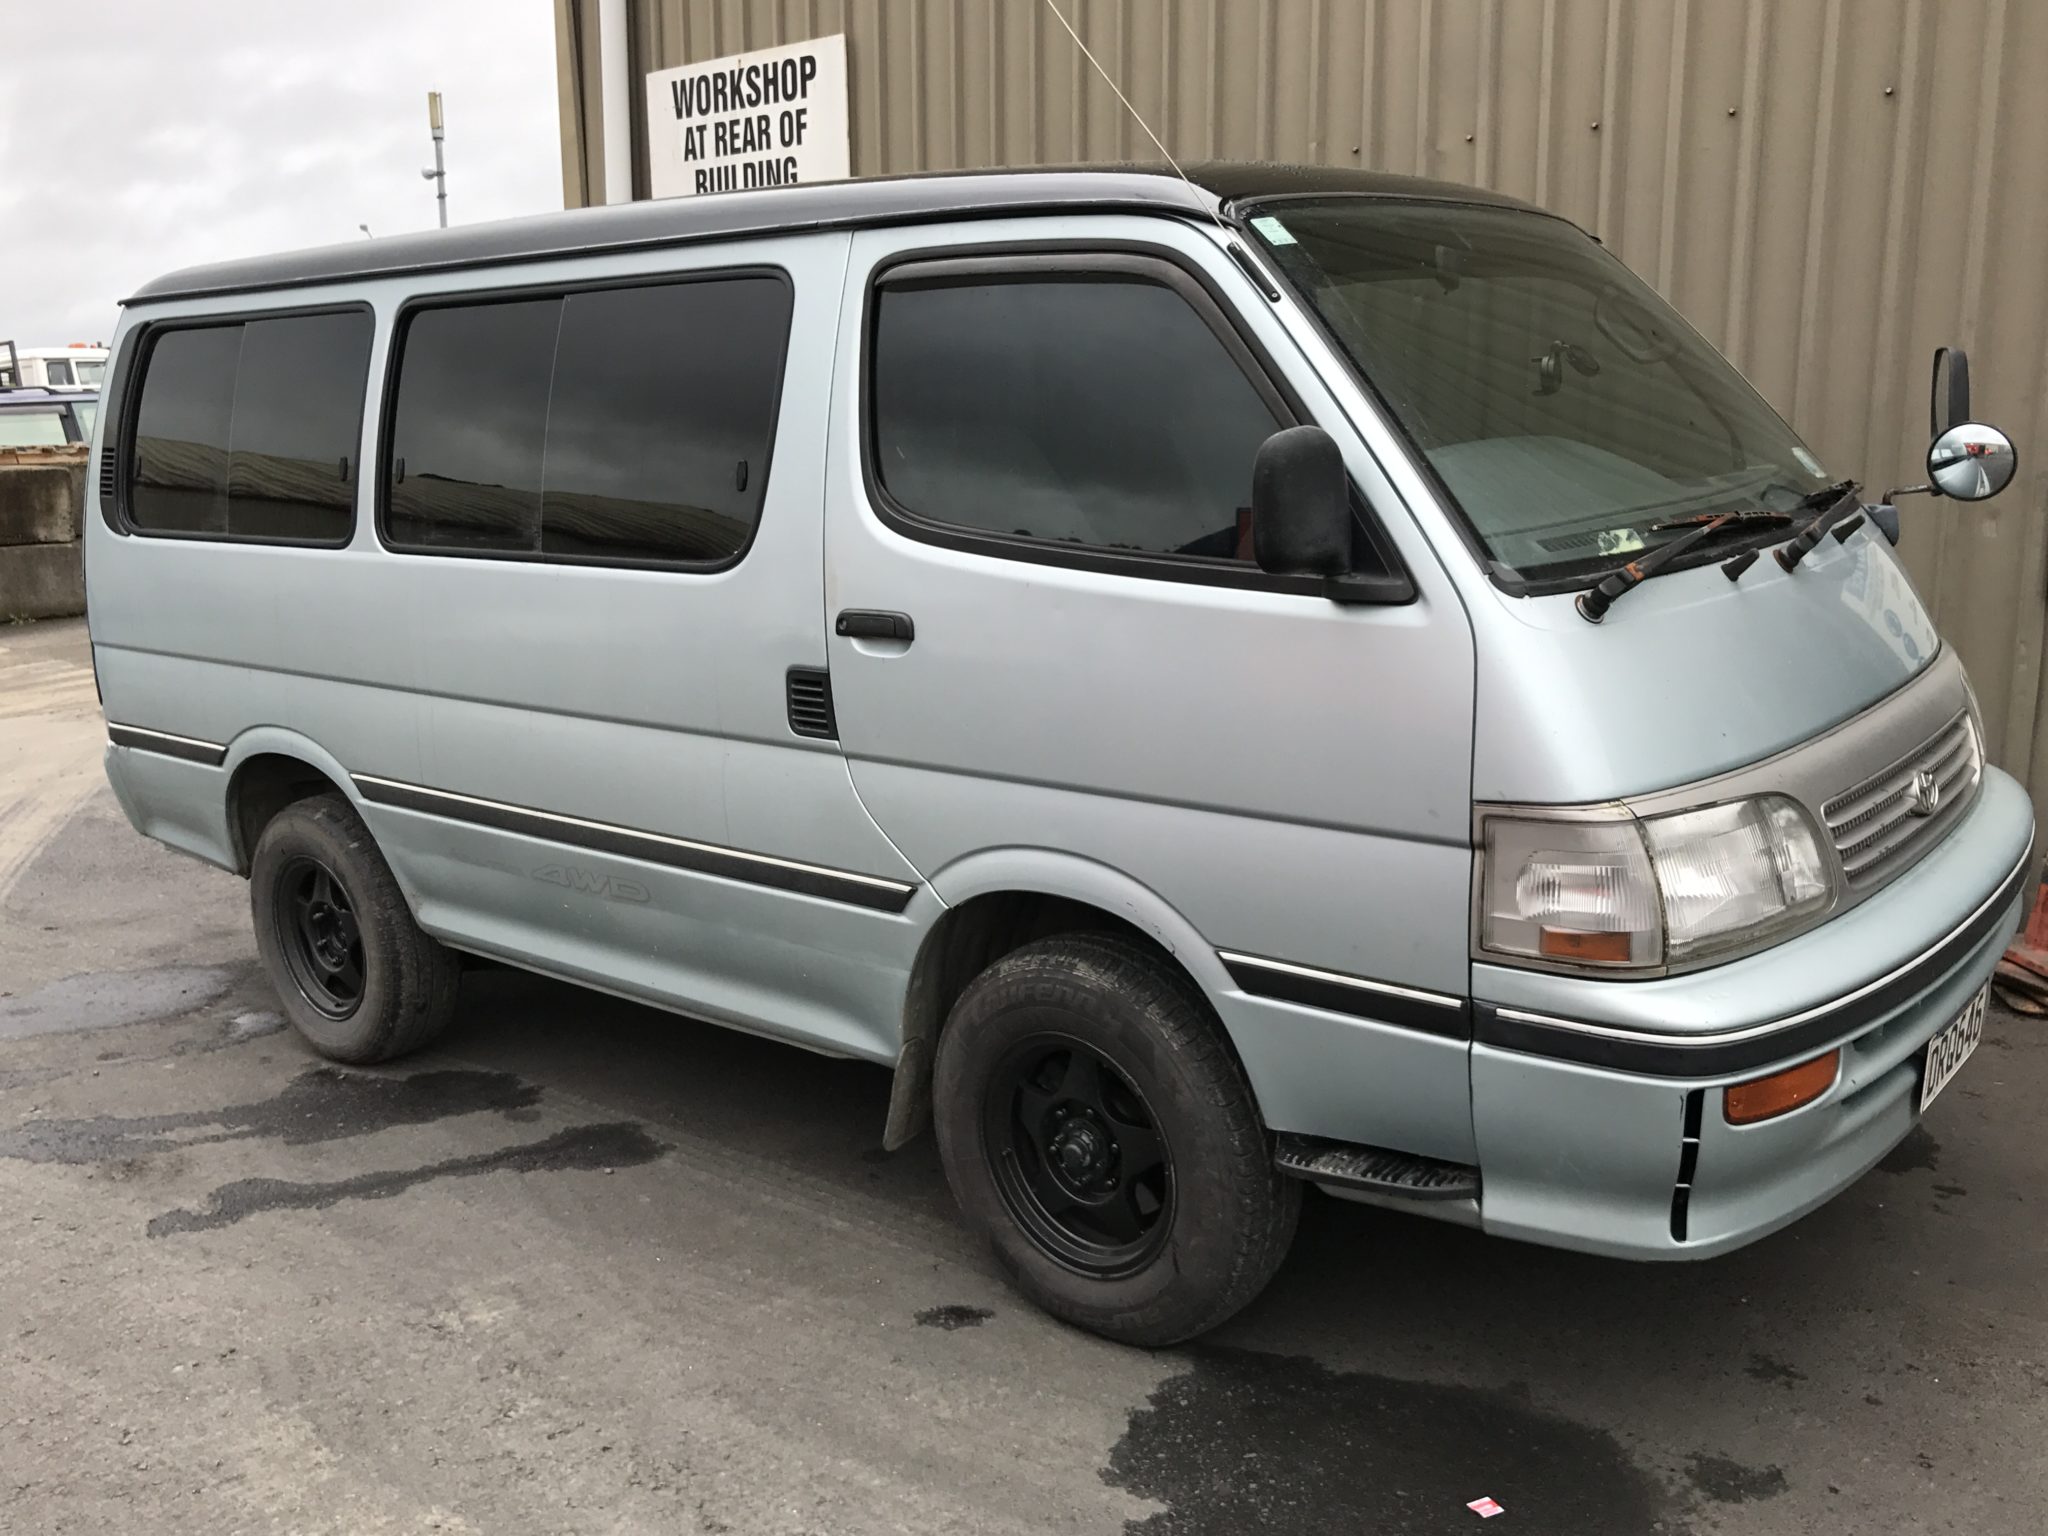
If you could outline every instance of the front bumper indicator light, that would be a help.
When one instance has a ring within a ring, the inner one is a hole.
[[[1833,1086],[1839,1073],[1840,1051],[1836,1051],[1759,1079],[1728,1086],[1724,1091],[1724,1117],[1730,1125],[1748,1125],[1782,1115],[1824,1096]]]
[[[1807,813],[1787,796],[1769,795],[1639,821],[1623,808],[1558,814],[1535,809],[1488,812],[1483,823],[1480,883],[1480,945],[1491,954],[1573,968],[1642,970],[1695,962],[1761,946],[1815,920],[1831,906],[1836,892],[1833,866]]]

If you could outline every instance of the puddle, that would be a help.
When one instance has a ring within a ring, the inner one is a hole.
[[[1163,1383],[1135,1413],[1102,1474],[1105,1482],[1166,1506],[1158,1514],[1127,1524],[1129,1536],[1320,1536],[1461,1530],[1478,1522],[1465,1506],[1484,1495],[1499,1501],[1515,1532],[1586,1536],[1590,1533],[1675,1533],[1685,1529],[1673,1496],[1635,1463],[1614,1436],[1540,1409],[1513,1393],[1330,1370],[1314,1360],[1197,1345],[1184,1354],[1191,1368]]]
[[[608,1169],[650,1163],[668,1150],[636,1123],[613,1123],[569,1128],[537,1142],[444,1160],[412,1169],[371,1172],[331,1181],[298,1182],[266,1178],[241,1179],[211,1191],[205,1210],[176,1209],[151,1218],[145,1230],[149,1237],[218,1229],[268,1210],[323,1210],[348,1201],[390,1198],[430,1181],[496,1173]]]
[[[346,1139],[468,1114],[528,1110],[539,1100],[541,1090],[508,1073],[467,1070],[428,1071],[404,1077],[371,1076],[322,1067],[303,1072],[272,1098],[216,1109],[137,1117],[37,1118],[0,1132],[0,1156],[41,1163],[89,1164],[131,1159],[170,1148],[269,1137],[293,1145]]]
[[[1788,1486],[1782,1469],[1774,1465],[1761,1468],[1753,1468],[1721,1456],[1710,1456],[1696,1453],[1687,1458],[1688,1475],[1694,1487],[1705,1497],[1718,1503],[1745,1503],[1773,1497],[1785,1491]]]
[[[1897,1174],[1915,1171],[1936,1171],[1941,1144],[1923,1126],[1917,1125],[1876,1165],[1883,1172]]]
[[[1788,1363],[1760,1352],[1751,1352],[1745,1373],[1757,1381],[1791,1387],[1808,1379],[1806,1375]]]

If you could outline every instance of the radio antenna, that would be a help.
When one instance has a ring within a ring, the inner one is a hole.
[[[1116,81],[1087,46],[1076,29],[1068,20],[1055,0],[1043,0],[1082,54],[1113,92],[1118,100],[1154,145],[1172,170],[1200,200],[1204,194],[1181,167],[1159,137],[1125,95]],[[1211,219],[1227,240],[1232,233],[1213,206],[1209,211]]]

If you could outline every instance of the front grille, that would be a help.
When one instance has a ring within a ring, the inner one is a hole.
[[[1967,712],[1960,714],[1922,747],[1823,806],[1823,818],[1850,887],[1860,889],[1880,882],[1905,869],[1944,835],[1972,801],[1982,775],[1982,755],[1974,724]],[[1925,785],[1933,785],[1934,807],[1926,810]]]

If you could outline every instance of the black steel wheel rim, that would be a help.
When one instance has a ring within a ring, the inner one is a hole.
[[[1097,1278],[1112,1278],[1142,1269],[1164,1245],[1171,1223],[1175,1184],[1167,1140],[1148,1102],[1125,1072],[1100,1050],[1072,1036],[1048,1033],[1023,1040],[1003,1057],[989,1083],[983,1122],[985,1148],[1004,1206],[1040,1251],[1071,1270]]]
[[[364,990],[365,966],[361,930],[346,888],[330,868],[313,857],[299,855],[287,860],[274,886],[273,917],[280,948],[297,987],[311,1005],[330,1018],[348,1018],[360,1004]]]

